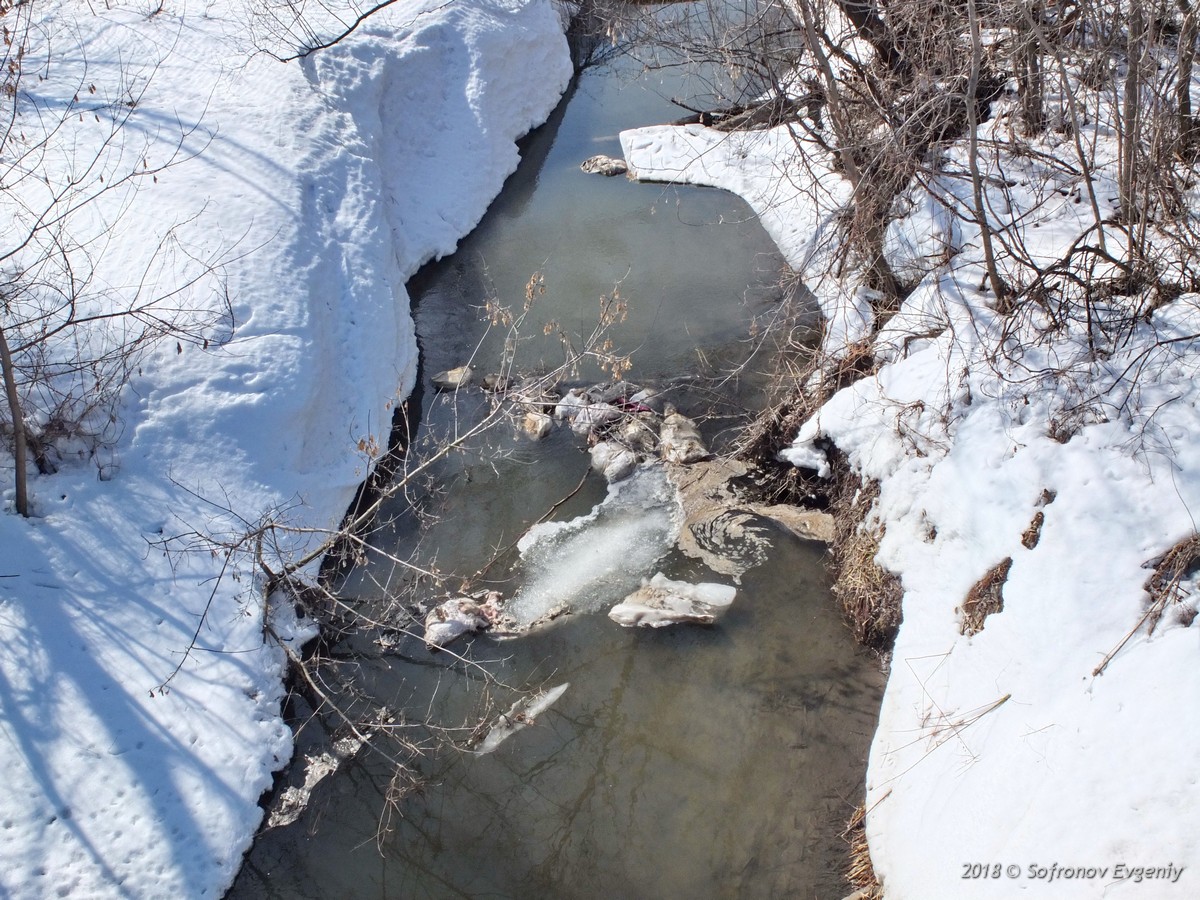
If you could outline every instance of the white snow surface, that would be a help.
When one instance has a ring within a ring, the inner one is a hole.
[[[0,798],[0,896],[214,897],[229,886],[263,813],[255,803],[291,752],[291,736],[280,716],[283,652],[263,637],[264,605],[247,564],[207,550],[168,556],[154,542],[194,532],[232,536],[274,510],[289,525],[314,529],[335,527],[372,462],[360,446],[385,442],[393,405],[413,387],[417,354],[404,281],[425,261],[449,253],[477,221],[519,159],[514,140],[547,117],[568,81],[571,66],[558,17],[547,0],[398,0],[334,48],[288,64],[248,50],[249,2],[180,0],[153,10],[144,4],[48,2],[38,7],[34,56],[52,44],[53,66],[22,101],[22,115],[33,117],[80,96],[119,97],[131,72],[144,88],[122,136],[125,152],[159,163],[186,132],[190,159],[129,190],[106,195],[80,214],[75,227],[106,240],[95,278],[117,296],[130,291],[172,225],[192,256],[221,258],[221,271],[200,279],[190,300],[228,289],[234,316],[204,347],[170,341],[142,364],[124,395],[114,439],[30,483],[35,518],[13,515],[13,460],[0,460],[6,514],[0,516],[0,760],[7,786]],[[83,116],[64,129],[43,162],[53,180],[70,150],[86,155],[104,129]]]
[[[984,293],[978,229],[917,189],[888,233],[893,268],[920,283],[874,341],[881,370],[835,395],[802,429],[786,458],[798,465],[820,469],[827,463],[816,438],[832,439],[861,474],[882,484],[869,524],[884,533],[877,561],[903,579],[903,614],[868,768],[866,836],[886,900],[1043,897],[1064,898],[1200,896],[1200,774],[1195,763],[1200,723],[1200,624],[1185,625],[1198,600],[1187,595],[1149,632],[1144,624],[1150,563],[1197,529],[1200,501],[1200,296],[1187,293],[1161,307],[1111,353],[1092,359],[1077,323],[1042,341],[1023,324],[1005,356],[992,355],[1003,324]],[[832,323],[826,338],[829,353],[867,334],[853,294],[822,271],[823,228],[846,188],[814,149],[804,167],[786,130],[731,136],[697,126],[641,128],[621,135],[625,154],[640,178],[712,185],[738,192],[751,203],[791,264],[805,275]],[[1005,159],[1011,190],[988,203],[1024,219],[1027,248],[1043,263],[1059,256],[1087,225],[1087,209],[1041,177],[1032,162]],[[960,633],[961,607],[972,585],[1006,557],[1012,559],[1002,605],[973,636]],[[1110,197],[1111,132],[1096,126],[1099,196]],[[1036,547],[1021,541],[1039,511],[1045,518]],[[938,186],[940,196],[965,195],[969,182]],[[1132,633],[1101,674],[1093,671]],[[1047,154],[1069,154],[1069,147],[1046,146]]]

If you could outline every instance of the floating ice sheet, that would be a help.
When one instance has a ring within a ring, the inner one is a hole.
[[[566,522],[552,522],[534,526],[519,542],[525,581],[506,610],[522,624],[530,624],[560,604],[565,604],[573,611],[600,611],[635,590],[677,540],[682,516],[676,494],[660,465],[639,468],[630,478],[610,487],[608,496],[588,514]]]

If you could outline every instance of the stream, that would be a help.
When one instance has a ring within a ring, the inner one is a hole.
[[[342,594],[382,613],[396,597],[419,599],[419,582],[394,557],[445,573],[479,573],[472,586],[572,600],[577,613],[517,639],[479,636],[435,655],[411,637],[386,654],[352,638],[342,650],[363,690],[413,719],[432,721],[439,746],[419,762],[420,787],[388,801],[392,769],[363,752],[319,785],[299,821],[260,834],[229,896],[233,898],[841,898],[847,849],[838,834],[861,798],[866,757],[884,683],[875,661],[855,645],[839,617],[822,564],[823,549],[763,520],[753,530],[769,549],[740,579],[737,600],[715,627],[621,629],[600,612],[657,570],[679,580],[730,582],[674,548],[663,485],[641,475],[615,495],[589,467],[584,441],[563,426],[535,442],[502,423],[430,468],[430,487],[418,483],[384,510],[368,559],[343,579]],[[779,254],[743,201],[722,192],[584,175],[578,163],[599,152],[619,156],[618,130],[677,119],[681,112],[663,98],[681,89],[627,60],[583,72],[548,123],[522,141],[522,163],[480,224],[453,256],[424,268],[409,284],[422,352],[420,423],[412,454],[464,429],[486,411],[487,397],[477,390],[438,395],[430,375],[469,362],[481,372],[498,368],[509,335],[480,321],[487,300],[521,310],[534,273],[542,279],[515,351],[521,372],[562,363],[560,330],[580,346],[597,321],[601,297],[617,290],[629,313],[605,334],[634,365],[625,378],[665,389],[683,412],[700,418],[707,442],[719,448],[762,402],[767,364],[750,336],[784,301]],[[519,691],[570,685],[553,706],[486,756],[457,751],[474,723],[507,708]],[[584,539],[519,559],[513,545],[552,508],[552,519]],[[571,580],[598,559],[600,580]],[[604,372],[584,372],[581,383],[605,380]]]

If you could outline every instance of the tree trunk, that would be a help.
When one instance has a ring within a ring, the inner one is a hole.
[[[1041,22],[1040,6],[1026,3],[1022,8],[1024,21],[1019,24],[1018,33],[1023,32],[1017,61],[1018,77],[1025,131],[1026,135],[1038,135],[1045,129],[1044,92],[1043,75],[1037,37]]]
[[[16,509],[19,514],[26,517],[30,514],[28,505],[27,486],[26,432],[17,390],[12,360],[3,326],[0,326],[0,374],[3,378],[14,433],[13,450],[15,463]]]
[[[978,129],[979,109],[977,101],[982,59],[982,44],[976,0],[967,0],[971,45],[971,63],[966,102],[968,122],[968,161],[972,184],[976,220],[980,231],[988,280],[994,296],[998,311],[1002,311],[1008,300],[1008,290],[999,274],[996,263],[990,225],[988,221],[982,178],[978,163]]]
[[[1137,202],[1138,181],[1136,174],[1138,144],[1140,137],[1142,117],[1139,103],[1144,66],[1143,59],[1146,48],[1146,22],[1141,0],[1133,0],[1130,6],[1126,58],[1127,69],[1124,85],[1119,137],[1120,143],[1119,199],[1122,218],[1128,227],[1128,232],[1132,241],[1133,227],[1139,217]]]
[[[1190,91],[1196,48],[1198,25],[1197,8],[1188,0],[1177,0],[1177,5],[1183,17],[1179,39],[1178,54],[1178,72],[1176,86],[1177,113],[1178,117],[1178,140],[1177,151],[1182,158],[1189,158],[1196,141],[1199,129],[1196,121],[1192,114]]]
[[[837,142],[836,152],[851,187],[857,192],[862,184],[863,178],[855,156],[855,144],[852,137],[850,124],[841,104],[841,95],[838,83],[822,41],[822,33],[817,29],[816,14],[809,0],[795,0],[794,5],[802,20],[807,48],[816,62],[822,78],[826,103]]]

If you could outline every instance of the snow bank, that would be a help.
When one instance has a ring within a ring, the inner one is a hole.
[[[904,579],[904,612],[868,774],[868,839],[888,898],[964,897],[965,863],[1000,864],[1006,884],[992,889],[1005,898],[1046,885],[1052,865],[1109,871],[1044,887],[1056,897],[1096,897],[1123,880],[1117,866],[1192,867],[1182,881],[1143,888],[1158,899],[1195,895],[1200,789],[1190,771],[1200,714],[1186,699],[1200,684],[1195,662],[1200,635],[1170,612],[1151,637],[1139,632],[1098,677],[1092,672],[1139,622],[1146,607],[1147,564],[1195,529],[1192,510],[1200,508],[1197,444],[1196,352],[1166,365],[1132,418],[1087,424],[1065,444],[1051,438],[1046,425],[1062,413],[1059,398],[1039,384],[1015,387],[975,359],[949,393],[945,373],[969,366],[950,332],[834,398],[801,437],[822,433],[850,452],[851,464],[883,484],[876,511],[886,528],[877,561]],[[973,637],[960,634],[963,604],[972,585],[1005,558],[1012,558],[1000,610]],[[1198,297],[1175,301],[1194,321]],[[1039,512],[1043,521],[1035,546],[1027,536]]]
[[[1200,729],[1200,627],[1188,624],[1198,601],[1189,595],[1149,633],[1137,628],[1147,608],[1147,565],[1195,530],[1200,503],[1200,339],[1200,296],[1185,293],[1144,320],[1116,353],[1093,358],[1079,329],[1067,327],[1052,342],[1017,339],[997,358],[1003,324],[977,288],[983,283],[978,234],[920,189],[905,199],[906,214],[888,230],[891,263],[921,283],[874,341],[881,371],[840,392],[801,431],[787,458],[817,468],[825,461],[816,438],[832,439],[864,477],[882,482],[875,513],[884,530],[878,561],[904,581],[903,615],[867,776],[867,836],[887,900],[987,897],[1195,897],[1200,889],[1200,784],[1193,758]],[[736,191],[750,202],[793,266],[806,275],[831,322],[829,350],[866,334],[853,298],[822,272],[831,207],[846,191],[817,150],[800,166],[786,130],[729,136],[699,126],[640,129],[621,135],[625,154],[641,178],[708,184]],[[1027,247],[1040,263],[1053,259],[1085,229],[1087,209],[1011,157],[1004,165],[1010,191],[990,204],[1024,219]],[[977,634],[962,634],[963,605],[973,585],[1005,559],[1011,559],[1001,610],[987,617]],[[1095,137],[1099,166],[1113,156],[1100,129]],[[1098,676],[1093,673],[1131,632],[1136,632]]]
[[[37,518],[0,517],[0,762],[9,783],[0,804],[0,892],[8,896],[219,896],[231,881],[262,814],[255,803],[291,750],[290,734],[280,719],[282,653],[263,641],[263,609],[245,564],[207,551],[166,557],[158,541],[197,532],[235,535],[273,509],[295,526],[334,527],[372,461],[359,447],[386,439],[392,406],[414,384],[416,351],[404,282],[425,261],[453,250],[518,163],[514,139],[548,116],[570,76],[567,50],[554,9],[543,0],[476,0],[452,4],[402,0],[377,14],[345,43],[289,65],[244,53],[245,8],[236,3],[172,4],[148,15],[142,8],[47,4],[40,23],[57,53],[48,78],[24,99],[26,116],[66,103],[82,84],[116,97],[131,66],[146,85],[127,126],[131,149],[156,163],[182,138],[195,157],[133,190],[103,198],[80,224],[106,240],[96,279],[123,294],[172,224],[187,253],[223,262],[193,290],[192,302],[228,290],[234,318],[205,347],[169,344],[144,362],[125,395],[118,440],[30,485]],[[83,116],[62,140],[91,141]],[[6,505],[12,502],[11,460],[0,467]]]

